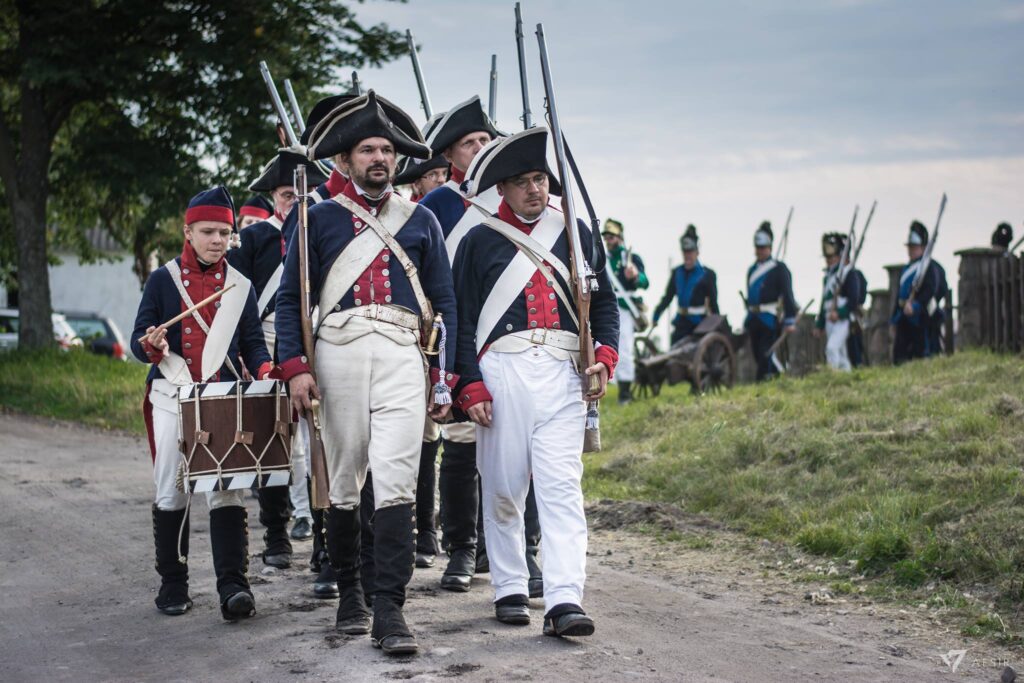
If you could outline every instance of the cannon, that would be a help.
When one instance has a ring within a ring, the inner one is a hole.
[[[745,342],[745,334],[733,334],[726,316],[708,315],[691,334],[675,343],[668,351],[661,353],[651,338],[638,336],[635,341],[636,375],[635,385],[638,397],[657,396],[663,384],[673,385],[686,381],[690,382],[692,393],[699,395],[714,393],[733,386],[737,376],[737,363],[736,350]]]

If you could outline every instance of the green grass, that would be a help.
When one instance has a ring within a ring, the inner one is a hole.
[[[0,353],[0,406],[14,411],[73,421],[101,428],[124,430],[139,434],[146,433],[141,409],[148,367],[132,362],[124,362],[78,350],[67,352],[51,350],[31,352],[19,351]]]
[[[588,497],[665,501],[710,517],[755,536],[795,545],[808,552],[848,563],[892,594],[925,587],[973,586],[989,594],[1003,614],[1019,610],[1024,599],[1024,479],[1021,472],[1024,434],[1024,366],[1018,356],[971,352],[895,368],[872,368],[849,373],[818,372],[800,380],[784,378],[771,384],[739,387],[721,395],[695,399],[684,385],[665,389],[659,398],[637,401],[627,407],[602,406],[603,453],[587,455],[584,484]],[[967,630],[989,633],[1000,619],[985,617]]]

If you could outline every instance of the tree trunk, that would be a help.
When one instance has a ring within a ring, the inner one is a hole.
[[[46,194],[42,194],[17,197],[12,203],[13,224],[18,255],[19,325],[19,348],[26,349],[50,347],[54,341],[46,242]]]

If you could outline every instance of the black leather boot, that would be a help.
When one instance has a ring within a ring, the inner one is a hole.
[[[155,602],[159,612],[173,616],[184,614],[193,606],[188,593],[188,575],[187,558],[189,550],[189,521],[186,516],[187,510],[161,511],[153,504],[152,511],[156,558],[155,568],[161,578],[161,586]],[[181,541],[180,556],[178,545],[179,531],[181,531]],[[184,530],[180,529],[184,522]]]
[[[355,635],[367,634],[370,630],[370,613],[366,606],[360,574],[361,561],[360,522],[360,508],[348,510],[331,507],[326,514],[328,554],[330,558],[330,564],[336,572],[339,601],[336,622],[336,630],[344,634]]]
[[[424,442],[422,445],[416,493],[416,522],[417,529],[416,552],[416,568],[428,568],[433,566],[438,552],[437,537],[434,519],[434,513],[436,486],[436,458],[440,443],[440,439],[432,442]]]
[[[487,554],[486,541],[486,536],[484,526],[484,513],[482,507],[483,496],[482,491],[482,481],[478,485],[477,537],[475,567],[475,573],[479,574],[484,573],[489,573],[489,559]]]
[[[476,553],[478,544],[477,525],[479,498],[475,451],[475,444],[467,444],[445,441],[441,462],[439,483],[443,509],[442,528],[449,555],[449,561],[441,580],[442,589],[463,592],[470,590],[472,577],[475,571]]]
[[[528,590],[530,598],[539,598],[543,596],[543,576],[538,556],[541,538],[541,530],[533,482],[531,481],[524,512],[526,556],[526,560],[529,573]]]
[[[336,572],[330,564],[326,547],[326,529],[324,524],[325,510],[311,510],[313,521],[313,552],[310,562],[310,569],[317,573],[313,583],[312,593],[314,597],[322,599],[333,599],[339,597]]]
[[[245,508],[237,506],[231,506],[210,510],[210,539],[222,615],[226,620],[233,621],[240,618],[246,618],[255,614],[255,601],[247,578],[248,562],[248,538],[247,515]]]
[[[376,574],[375,543],[374,518],[375,502],[372,474],[367,471],[367,477],[360,494],[361,552],[361,580],[366,603],[368,607],[372,608]]]
[[[257,489],[257,493],[260,505],[260,522],[265,528],[264,538],[265,548],[262,554],[263,561],[266,565],[282,569],[290,567],[292,555],[292,547],[287,527],[291,514],[289,487],[284,486]]]
[[[376,570],[372,635],[372,645],[382,649],[386,654],[401,655],[412,654],[418,651],[416,640],[406,623],[402,611],[406,596],[406,588],[412,577],[415,555],[415,536],[414,505],[410,503],[381,508],[374,513]]]

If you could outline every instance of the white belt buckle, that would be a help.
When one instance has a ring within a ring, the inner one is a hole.
[[[530,339],[530,343],[536,345],[543,345],[546,339],[547,329],[545,328],[536,328],[531,331]],[[539,340],[537,337],[538,333],[540,333]]]
[[[368,313],[370,314],[367,316],[374,320],[380,320],[380,308],[379,304],[375,302],[371,302]]]

